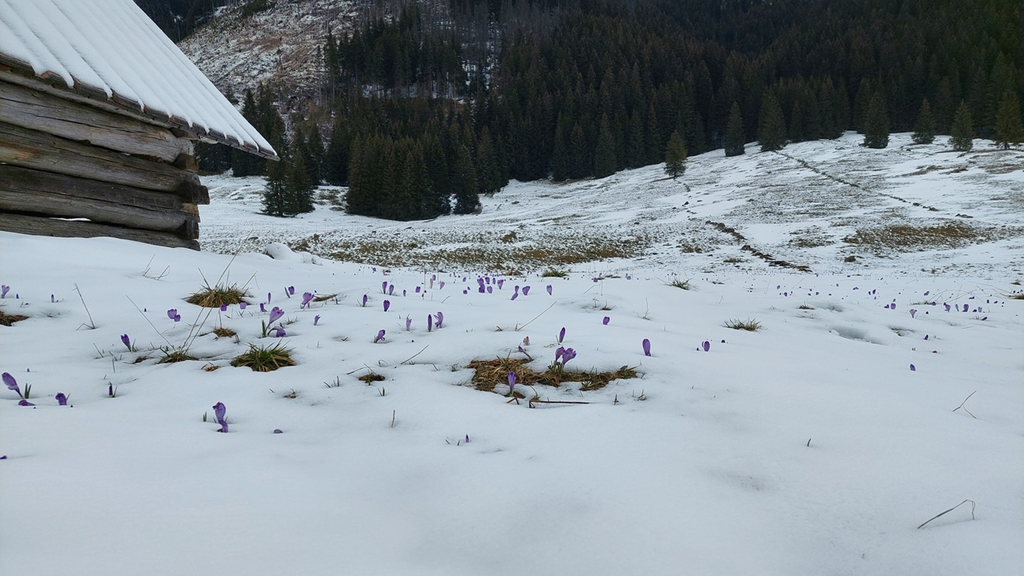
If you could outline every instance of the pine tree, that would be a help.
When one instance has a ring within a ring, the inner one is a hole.
[[[970,151],[973,147],[973,141],[974,135],[970,111],[966,103],[962,101],[955,114],[951,130],[951,134],[950,143],[955,151]]]
[[[883,149],[887,147],[889,138],[889,122],[884,97],[880,90],[873,95],[870,102],[867,113],[864,126],[864,132],[865,136],[863,144],[867,147],[877,149]]]
[[[348,174],[350,138],[346,124],[340,115],[335,123],[324,158],[322,170],[322,176],[327,183],[334,185],[346,185],[348,181]]]
[[[292,161],[287,168],[287,187],[285,191],[285,207],[284,214],[291,216],[301,213],[305,213],[314,211],[313,198],[314,185],[310,178],[304,156],[293,151],[290,155]]]
[[[615,153],[615,142],[612,134],[607,115],[602,115],[599,135],[597,141],[597,146],[595,152],[595,163],[594,170],[596,178],[603,178],[614,174],[617,164]]]
[[[237,177],[243,177],[263,174],[266,166],[266,160],[241,150],[233,149],[231,155],[232,176]],[[260,109],[250,89],[246,89],[241,112],[244,118],[254,127],[261,126],[263,122]],[[267,133],[263,132],[264,136],[270,137]]]
[[[761,152],[781,150],[786,143],[785,123],[782,111],[775,94],[768,90],[763,98],[759,120],[758,139],[761,144]]]
[[[1022,126],[1020,104],[1016,93],[1008,90],[1004,94],[1000,102],[995,121],[996,144],[1004,149],[1009,149],[1010,145],[1018,145],[1024,142],[1024,126]]]
[[[744,131],[741,113],[738,104],[734,101],[731,107],[725,138],[725,155],[728,157],[743,155],[746,141]]]
[[[264,213],[275,216],[283,216],[287,214],[288,176],[286,162],[286,157],[282,156],[280,161],[268,161],[266,167],[267,182],[262,201]],[[283,150],[279,154],[285,154]]]
[[[472,156],[467,146],[461,145],[456,158],[452,183],[452,192],[455,198],[454,214],[467,214],[475,212],[478,208],[480,203],[477,191],[477,181]]]
[[[665,172],[674,179],[685,172],[687,156],[687,149],[684,141],[677,130],[672,132],[665,153]]]
[[[912,139],[915,144],[931,144],[935,138],[935,129],[930,105],[926,97],[922,102],[914,128]]]

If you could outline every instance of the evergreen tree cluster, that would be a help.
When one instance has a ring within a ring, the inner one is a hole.
[[[350,212],[402,219],[429,217],[446,211],[441,198],[464,198],[452,202],[456,211],[471,211],[476,203],[467,191],[497,192],[512,178],[524,181],[550,177],[556,181],[609,175],[618,170],[663,162],[674,132],[689,155],[724,147],[728,155],[742,154],[746,143],[758,141],[762,150],[778,150],[790,142],[839,137],[846,129],[864,133],[866,146],[886,148],[890,132],[915,131],[915,142],[958,131],[1012,145],[1021,141],[1019,97],[1024,96],[1024,57],[1020,7],[1004,0],[771,0],[474,0],[370,2],[357,2],[363,21],[349,37],[324,39],[324,102],[308,116],[333,119],[320,174],[331,184],[355,184]],[[357,174],[365,163],[393,157],[389,178],[398,182],[422,154],[430,178],[413,193],[380,177],[371,185]]]

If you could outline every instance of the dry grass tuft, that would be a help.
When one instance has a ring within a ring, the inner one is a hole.
[[[357,378],[364,382],[368,385],[370,385],[374,382],[384,381],[386,378],[382,375],[371,370],[371,371]]]
[[[224,305],[236,305],[242,302],[246,298],[251,296],[245,290],[235,285],[228,287],[220,285],[212,287],[208,286],[194,293],[187,298],[186,302],[208,308],[219,308]]]
[[[249,351],[236,357],[231,361],[231,365],[237,367],[250,367],[253,371],[266,372],[272,371],[285,366],[293,366],[297,363],[290,356],[291,350],[276,344],[270,347],[260,347],[250,344]]]
[[[229,328],[219,327],[212,330],[212,333],[216,335],[219,338],[229,337],[228,338],[236,336],[236,332]]]
[[[185,350],[176,349],[174,350],[164,350],[164,353],[161,359],[157,362],[158,364],[171,363],[175,363],[185,361],[193,361],[198,359],[188,354]]]
[[[726,328],[755,332],[761,328],[760,322],[754,319],[748,319],[744,321],[737,319],[731,319],[725,323]]]
[[[548,369],[543,372],[539,372],[526,366],[527,360],[505,357],[499,357],[490,361],[476,360],[466,366],[475,371],[471,381],[475,389],[483,391],[493,391],[496,385],[508,383],[508,375],[510,371],[516,374],[516,386],[526,386],[543,385],[557,387],[564,382],[582,382],[581,390],[587,391],[600,389],[608,385],[611,381],[619,379],[629,379],[638,377],[636,370],[627,366],[611,372],[587,372],[561,371],[557,369]]]
[[[29,317],[24,315],[10,314],[6,314],[0,309],[0,325],[7,326],[12,326],[14,323],[25,320]]]

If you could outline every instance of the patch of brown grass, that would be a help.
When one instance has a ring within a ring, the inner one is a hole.
[[[637,378],[638,374],[634,368],[623,366],[616,371],[604,372],[586,372],[564,371],[549,368],[541,373],[526,366],[527,360],[508,357],[499,357],[489,361],[477,360],[471,362],[466,366],[475,371],[471,380],[474,387],[481,391],[493,391],[496,385],[508,383],[508,375],[510,371],[516,373],[516,386],[528,386],[541,385],[557,387],[564,382],[581,382],[581,390],[586,391],[596,390],[605,387],[613,380]]]
[[[228,287],[218,285],[213,287],[207,286],[189,296],[186,301],[193,304],[208,308],[219,308],[223,305],[232,305],[241,303],[246,298],[251,296],[245,290],[235,285]]]
[[[869,246],[879,248],[906,249],[955,248],[992,238],[991,231],[982,230],[958,221],[947,221],[942,223],[929,226],[915,226],[904,224],[899,224],[869,229],[861,229],[843,239],[844,243]]]
[[[219,338],[229,337],[234,337],[237,333],[233,330],[229,328],[219,327],[212,330],[212,333],[216,335]]]
[[[372,384],[374,382],[384,381],[386,379],[384,375],[371,371],[359,377],[358,379],[364,382],[368,385]]]
[[[0,325],[7,326],[12,326],[14,323],[25,320],[29,317],[28,316],[15,314],[6,314],[0,309]]]

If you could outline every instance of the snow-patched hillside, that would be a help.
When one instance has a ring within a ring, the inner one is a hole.
[[[872,150],[860,146],[864,137],[851,133],[839,139],[789,145],[779,153],[758,153],[756,144],[747,145],[748,155],[726,159],[721,149],[690,158],[685,174],[675,181],[665,176],[662,165],[621,172],[605,179],[562,184],[514,182],[493,197],[484,197],[480,216],[449,216],[428,221],[394,222],[346,215],[341,207],[344,189],[322,188],[323,203],[314,213],[287,220],[259,215],[263,178],[237,179],[227,175],[204,178],[213,200],[202,211],[203,249],[224,252],[255,248],[275,240],[318,255],[373,264],[503,271],[539,271],[549,267],[598,272],[651,267],[688,274],[779,269],[856,273],[885,268],[953,274],[980,273],[1010,265],[1018,275],[1024,270],[1024,151],[995,149],[990,141],[977,140],[973,153],[952,153],[944,135],[928,146],[912,146],[909,134],[894,134],[888,149]]]
[[[320,55],[328,29],[338,38],[350,30],[356,9],[352,2],[345,0],[299,0],[271,2],[269,9],[249,15],[244,2],[216,15],[213,20],[179,43],[179,47],[222,92],[240,100],[246,89],[254,89],[262,83],[289,87],[293,95],[311,96],[323,80]]]
[[[1001,576],[1024,573],[1020,544],[1024,535],[1024,323],[1020,225],[1023,178],[1018,151],[950,154],[937,147],[904,148],[898,135],[893,149],[877,152],[857,148],[853,139],[786,147],[785,156],[695,157],[679,182],[664,181],[656,167],[568,185],[515,184],[487,201],[482,215],[398,224],[351,217],[325,207],[300,219],[259,216],[256,189],[213,178],[213,204],[203,209],[204,242],[237,255],[162,248],[110,239],[54,239],[0,233],[0,312],[27,318],[0,329],[0,369],[31,395],[23,407],[15,390],[0,389],[0,575],[135,574],[176,576],[209,572],[252,575],[736,575],[904,574]],[[521,400],[474,388],[472,360],[529,360],[525,367],[543,372],[560,346],[574,349],[563,386],[521,385]],[[514,260],[517,243],[574,252],[583,240],[610,246],[628,235],[646,238],[632,253],[604,261]],[[207,311],[183,301],[208,282],[246,286],[250,306]],[[262,374],[229,363],[251,345],[290,348],[297,365]],[[333,261],[274,241],[303,242],[408,266]],[[281,307],[284,337],[262,337],[260,304]],[[638,374],[595,389],[582,372],[615,370],[631,366]],[[437,256],[436,239],[454,253],[480,246],[461,267]],[[166,351],[182,347],[198,360],[161,364]],[[226,406],[227,434],[214,421],[217,402]],[[750,250],[812,270],[773,266]],[[760,327],[752,332],[728,328],[737,322]],[[503,259],[492,272],[484,256]],[[566,277],[541,277],[549,266]],[[384,380],[359,381],[372,371]]]

